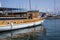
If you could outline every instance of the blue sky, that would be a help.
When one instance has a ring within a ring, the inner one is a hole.
[[[46,11],[50,11],[50,12],[54,10],[54,0],[35,0],[31,0],[31,9],[35,10],[39,10],[45,12]],[[22,8],[29,9],[29,0],[0,0],[0,2],[2,6],[3,7],[7,7],[18,8]],[[60,10],[60,6],[59,3],[60,5],[60,0],[55,0],[56,1],[55,5],[56,3],[55,7],[56,5],[56,9]]]

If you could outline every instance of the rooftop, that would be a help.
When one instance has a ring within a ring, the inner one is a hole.
[[[11,12],[11,11],[14,12],[39,12],[39,10],[28,10],[21,8],[10,8],[4,7],[0,7],[0,11]]]

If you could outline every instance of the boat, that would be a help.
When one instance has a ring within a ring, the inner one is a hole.
[[[40,16],[40,12],[37,10],[33,10],[23,11],[19,11],[22,9],[16,8],[0,8],[0,31],[2,31],[13,30],[22,28],[31,27],[36,25],[40,25],[45,19],[41,18]],[[17,12],[17,10],[18,10],[18,11]]]

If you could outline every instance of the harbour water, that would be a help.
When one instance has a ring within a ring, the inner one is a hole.
[[[33,28],[20,29],[20,30],[10,31],[10,32],[3,32],[3,33],[0,33],[0,40],[60,40],[60,19],[47,19],[47,20],[45,20],[42,24],[43,24]],[[43,32],[41,28],[43,27],[44,28],[46,29],[46,31],[44,30]],[[32,34],[33,36],[29,36],[29,34],[31,35]],[[24,35],[24,37],[20,37]],[[35,29],[34,31],[33,29]],[[25,33],[26,35],[24,35]],[[35,32],[38,31],[38,32]],[[27,34],[26,33],[27,33]]]

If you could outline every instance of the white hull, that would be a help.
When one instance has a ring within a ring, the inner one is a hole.
[[[0,26],[0,31],[3,31],[16,29],[23,28],[31,26],[37,25],[41,24],[44,20],[41,21],[28,23],[26,24],[27,23],[21,24],[16,24],[4,26]]]

